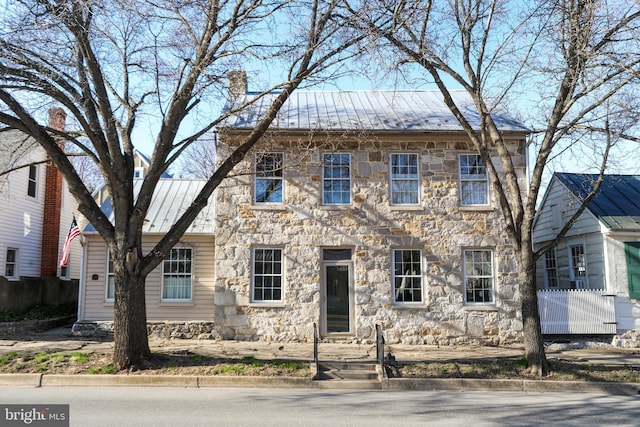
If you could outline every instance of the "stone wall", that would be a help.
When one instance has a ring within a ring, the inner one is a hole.
[[[164,322],[147,322],[147,332],[150,337],[173,339],[210,339],[214,340],[222,338],[215,332],[213,322],[193,321],[182,322],[178,321],[168,321]],[[71,331],[74,336],[89,337],[105,337],[113,334],[114,328],[113,321],[79,321],[74,324]]]
[[[313,336],[313,323],[322,324],[321,303],[321,248],[352,248],[354,327],[353,341],[367,343],[375,342],[375,324],[381,325],[388,343],[453,345],[462,343],[501,344],[521,339],[522,320],[519,308],[516,265],[513,250],[504,231],[504,223],[495,198],[490,209],[464,209],[460,207],[458,188],[458,153],[474,151],[466,141],[425,134],[388,136],[384,139],[363,135],[344,135],[326,138],[302,136],[298,139],[275,135],[258,146],[260,151],[279,151],[285,153],[285,203],[280,206],[257,206],[252,203],[252,152],[236,169],[236,177],[226,179],[217,193],[215,323],[218,334],[225,339],[289,341],[310,341]],[[251,304],[251,251],[255,246],[283,248],[285,291],[282,305]],[[469,306],[464,303],[462,252],[466,248],[492,249],[494,257],[495,305]],[[394,304],[390,254],[397,248],[421,249],[424,257],[423,302],[416,304]],[[389,202],[389,157],[392,152],[420,153],[421,205],[408,207],[392,207]],[[343,207],[321,205],[321,152],[350,152],[352,168],[352,205]],[[519,169],[524,189],[525,160],[521,150],[512,160]],[[226,159],[228,144],[233,147],[233,139],[222,135],[218,158]],[[521,149],[518,141],[514,141],[514,150]]]

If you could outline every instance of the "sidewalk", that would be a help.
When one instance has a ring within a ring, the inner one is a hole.
[[[248,356],[263,360],[276,359],[313,361],[313,343],[296,343],[162,339],[151,337],[149,342],[151,350],[172,353],[189,352],[222,358],[242,358]],[[109,352],[113,350],[113,341],[109,338],[72,337],[69,328],[59,328],[47,332],[0,338],[0,355],[12,351],[21,352],[25,351],[38,352],[48,351],[63,352],[83,351],[88,352]],[[398,362],[519,358],[523,356],[523,346],[503,347],[469,346],[443,347],[420,345],[389,344],[385,348],[385,354],[391,351]],[[640,370],[640,349],[598,348],[573,348],[568,344],[553,344],[547,348],[546,354],[549,360],[559,359],[590,364],[631,366]],[[196,379],[156,378],[152,385],[144,376],[136,375],[130,381],[122,378],[126,376],[111,376],[113,385],[136,385],[151,385],[189,386],[191,380],[195,381],[196,386],[202,386],[205,382],[214,386],[309,386],[311,381],[304,379],[287,382],[276,378],[266,379],[227,377],[223,379]],[[536,390],[535,381],[503,380],[416,380],[411,383],[393,378],[385,388],[394,389],[404,382],[403,389],[430,389],[446,387],[450,389],[456,384],[455,389],[485,389]],[[319,357],[320,361],[373,362],[376,357],[376,345],[330,343],[319,343]],[[541,381],[540,391],[587,391],[639,395],[640,384],[621,384],[585,383],[573,384],[569,383],[555,384],[551,381]],[[64,376],[45,375],[49,378],[56,377],[49,385],[69,385],[73,383],[83,385],[106,385],[110,380],[97,375],[75,376],[76,380],[59,378]],[[0,376],[0,385],[27,385],[43,386],[43,375],[33,374],[29,377],[18,375],[27,384],[21,384],[19,379],[9,379],[6,374]]]

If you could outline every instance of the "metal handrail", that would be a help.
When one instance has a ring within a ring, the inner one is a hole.
[[[317,325],[314,321],[313,325],[314,335],[314,360],[316,371],[316,375],[319,375],[319,356],[318,352],[319,336],[317,326]]]
[[[385,341],[380,324],[376,324],[375,329],[376,327],[376,348],[377,362],[379,365],[384,376],[388,377],[385,369],[384,350]]]

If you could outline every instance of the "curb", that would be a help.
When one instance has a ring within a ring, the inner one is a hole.
[[[120,386],[131,387],[168,387],[189,388],[242,387],[261,388],[299,388],[360,390],[413,391],[501,391],[531,393],[583,393],[640,396],[640,383],[620,383],[598,382],[489,379],[431,379],[397,378],[380,381],[350,381],[346,380],[320,381],[305,377],[201,376],[137,375],[75,375],[53,374],[0,374],[0,387],[116,387]]]

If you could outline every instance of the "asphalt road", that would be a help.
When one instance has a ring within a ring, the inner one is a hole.
[[[70,426],[155,426],[249,426],[253,427],[274,426],[368,426],[472,426],[581,426],[600,425],[637,426],[640,419],[640,397],[585,394],[478,392],[368,391],[289,389],[188,388],[78,387],[12,388],[0,387],[0,404],[70,404]]]

